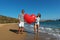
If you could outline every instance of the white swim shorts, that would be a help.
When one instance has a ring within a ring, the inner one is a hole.
[[[24,22],[20,22],[19,25],[19,27],[24,27]]]

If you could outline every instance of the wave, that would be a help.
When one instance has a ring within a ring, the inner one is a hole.
[[[52,35],[58,38],[59,40],[60,38],[60,30],[57,28],[53,28],[45,27],[41,26],[40,28],[39,26],[39,32],[45,33],[49,33],[47,34]],[[34,25],[33,25],[27,24],[29,25],[25,25],[26,31],[28,31],[33,32],[34,30]]]
[[[45,33],[49,33],[47,34],[52,35],[58,38],[60,38],[60,30],[58,29],[49,28],[45,27],[40,27],[41,32]]]

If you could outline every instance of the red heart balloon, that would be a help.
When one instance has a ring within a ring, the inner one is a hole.
[[[30,15],[26,14],[24,16],[24,20],[28,23],[30,24],[34,22],[35,22],[35,20],[36,16],[34,14]]]
[[[32,16],[34,20],[33,21],[33,22],[37,21],[36,20],[35,21],[36,17],[33,13],[31,16]]]

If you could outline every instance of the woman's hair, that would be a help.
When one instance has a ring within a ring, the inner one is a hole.
[[[37,18],[38,16],[41,17],[41,15],[42,14],[38,13]]]

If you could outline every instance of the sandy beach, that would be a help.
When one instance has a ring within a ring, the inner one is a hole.
[[[22,34],[17,34],[18,24],[16,23],[11,23],[9,24],[0,24],[0,40],[57,40],[56,37],[52,36],[53,35],[49,35],[46,33],[37,33],[35,34],[31,32],[26,31]]]

